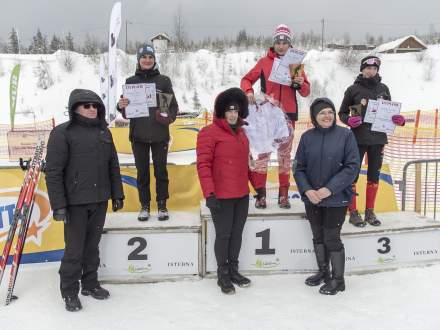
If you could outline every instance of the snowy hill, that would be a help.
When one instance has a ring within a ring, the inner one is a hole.
[[[32,123],[34,119],[39,121],[55,117],[56,124],[66,120],[66,108],[69,92],[75,88],[87,88],[99,92],[99,56],[88,57],[75,53],[58,52],[51,55],[22,55],[0,54],[0,124],[9,124],[9,83],[11,71],[16,63],[21,63],[21,71],[18,94],[16,122]],[[265,52],[261,51],[252,51],[217,53],[205,50],[182,54],[160,54],[158,58],[162,72],[171,76],[181,111],[194,111],[194,96],[196,92],[202,108],[211,109],[215,97],[221,90],[234,86],[238,86],[241,78]],[[438,87],[440,80],[440,45],[431,46],[424,54],[381,54],[382,62],[381,73],[384,81],[390,88],[393,99],[403,103],[403,111],[412,111],[418,109],[430,110],[439,107]],[[310,50],[305,60],[307,74],[312,86],[311,96],[306,99],[300,99],[300,110],[304,115],[308,112],[307,107],[313,97],[328,96],[338,105],[341,101],[345,90],[353,81],[359,70],[359,60],[365,53],[349,53],[337,50],[320,52],[316,50]],[[126,77],[133,74],[136,60],[134,55],[128,56],[120,50],[118,57],[118,84],[120,89]],[[44,89],[38,86],[38,71],[47,67],[54,84]],[[72,58],[73,68],[71,72],[66,71],[65,63],[68,56]]]

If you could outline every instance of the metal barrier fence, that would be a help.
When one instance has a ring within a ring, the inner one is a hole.
[[[440,165],[439,167],[440,159],[423,159],[421,160],[415,160],[406,163],[403,170],[403,179],[398,182],[401,193],[401,207],[402,211],[412,210],[425,216],[432,216],[435,220],[438,212],[437,209],[439,204],[440,192],[439,175]]]

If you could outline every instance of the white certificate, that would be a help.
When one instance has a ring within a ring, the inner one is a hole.
[[[368,100],[368,105],[366,110],[366,114],[364,118],[364,122],[370,123],[374,123],[375,121],[377,110],[378,110],[379,102],[378,100],[370,100],[372,99]]]
[[[289,48],[287,52],[282,59],[275,58],[273,64],[271,73],[269,77],[269,81],[284,85],[290,86],[292,84],[292,80],[290,71],[289,66],[291,64],[301,64],[306,55],[304,51],[292,48]]]
[[[290,64],[301,64],[306,55],[305,51],[293,48],[289,48],[286,54],[283,56],[282,60],[282,64],[285,66],[289,67]]]
[[[380,99],[378,109],[376,113],[376,118],[370,130],[380,132],[392,134],[393,133],[396,125],[392,122],[392,116],[400,114],[401,106],[401,102],[396,102]]]
[[[146,91],[145,84],[126,84],[122,86],[124,98],[127,98],[129,101],[129,105],[125,109],[125,114],[127,118],[149,117],[149,111],[147,103],[147,96]]]
[[[268,79],[269,81],[284,85],[290,86],[292,83],[289,67],[282,64],[280,59],[276,58],[275,57],[270,75]]]
[[[157,107],[156,90],[156,84],[154,83],[147,83],[145,84],[145,88],[147,99],[147,103],[148,107]]]

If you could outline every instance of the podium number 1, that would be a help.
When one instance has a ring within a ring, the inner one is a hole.
[[[262,239],[262,248],[260,249],[256,249],[255,251],[256,255],[268,255],[275,254],[275,249],[273,249],[269,248],[270,244],[270,229],[266,229],[266,230],[256,233],[256,237],[261,237]]]

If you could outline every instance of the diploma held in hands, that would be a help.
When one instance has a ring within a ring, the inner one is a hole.
[[[127,98],[129,101],[129,105],[126,107],[125,112],[127,118],[149,117],[149,111],[147,103],[147,95],[145,87],[145,84],[126,84],[122,86],[124,98]]]

